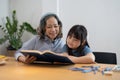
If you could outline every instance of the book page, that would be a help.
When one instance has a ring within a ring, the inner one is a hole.
[[[34,53],[43,54],[43,53],[37,50],[21,50],[22,53]]]
[[[35,53],[42,54],[46,53],[57,54],[49,50],[46,50],[42,52],[38,50],[21,50],[22,53]]]
[[[57,54],[49,50],[46,50],[42,52],[43,54],[46,53]]]

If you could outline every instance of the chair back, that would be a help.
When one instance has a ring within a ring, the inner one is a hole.
[[[93,52],[93,53],[95,56],[95,60],[97,63],[101,63],[112,64],[117,64],[117,62],[116,53],[108,52]]]

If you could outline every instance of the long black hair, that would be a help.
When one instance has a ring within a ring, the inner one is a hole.
[[[89,46],[87,39],[87,29],[82,25],[76,25],[72,26],[72,27],[69,31],[67,37],[69,36],[73,36],[75,38],[80,40],[81,44],[76,50],[77,52],[81,53],[83,49],[87,44],[88,48]],[[72,49],[67,46],[68,51],[69,55],[73,55],[72,50]],[[85,54],[80,54],[82,56]]]
[[[58,29],[60,29],[59,33],[57,37],[60,38],[62,38],[62,23],[56,14],[50,13],[49,13],[45,15],[41,18],[39,26],[39,33],[41,37],[41,39],[44,39],[45,37],[45,30],[46,32],[45,28],[47,20],[52,17],[56,18],[57,21],[60,28]]]

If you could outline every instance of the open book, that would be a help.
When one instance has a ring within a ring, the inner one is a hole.
[[[73,64],[73,63],[69,58],[62,56],[56,54],[56,53],[49,51],[43,51],[43,52],[36,50],[21,50],[21,54],[22,53],[26,56],[27,55],[34,56],[38,59],[35,61],[47,62],[51,62],[52,63],[56,62],[65,63]]]

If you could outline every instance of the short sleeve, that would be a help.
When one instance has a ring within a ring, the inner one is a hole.
[[[89,53],[92,53],[92,50],[87,46],[86,45],[83,51],[85,55]]]
[[[63,47],[62,52],[64,52],[62,53],[67,52],[67,46],[66,43]]]

